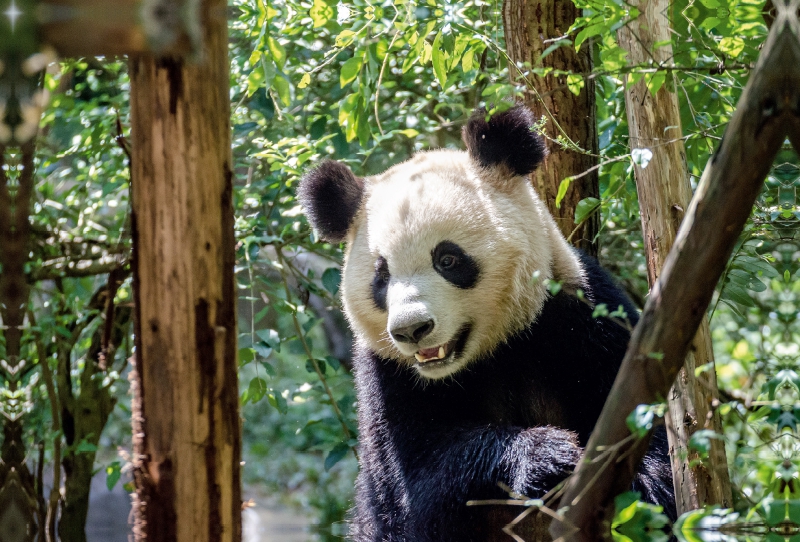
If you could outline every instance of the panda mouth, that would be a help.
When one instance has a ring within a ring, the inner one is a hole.
[[[428,348],[421,348],[415,353],[415,357],[419,365],[437,365],[445,363],[450,357],[455,358],[463,352],[468,336],[471,330],[471,324],[466,324],[459,330],[454,339],[444,344]]]
[[[429,348],[421,349],[414,355],[418,362],[422,364],[442,360],[448,357],[452,351],[454,340],[442,345]]]

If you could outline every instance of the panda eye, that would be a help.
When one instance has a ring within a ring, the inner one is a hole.
[[[444,254],[439,260],[439,266],[443,269],[450,269],[454,267],[458,264],[458,257],[448,254]]]
[[[480,269],[477,261],[467,253],[457,244],[448,240],[440,242],[431,252],[433,269],[446,280],[457,287],[462,289],[471,288],[477,283],[480,275]]]
[[[384,257],[379,257],[375,264],[376,278],[378,280],[381,282],[389,282],[391,275],[388,268],[388,264]]]

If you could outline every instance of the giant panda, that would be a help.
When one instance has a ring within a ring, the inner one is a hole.
[[[622,360],[638,312],[598,262],[568,245],[528,178],[546,155],[545,144],[532,129],[536,119],[527,108],[517,106],[489,118],[479,109],[462,129],[467,151],[443,150],[424,152],[373,177],[358,178],[343,164],[327,160],[304,176],[297,195],[318,235],[332,243],[346,242],[342,287],[343,308],[355,337],[354,371],[358,405],[360,469],[349,533],[356,542],[453,542],[511,540],[500,528],[522,509],[506,506],[467,506],[467,501],[509,498],[502,485],[530,498],[542,497],[573,471],[602,408]],[[667,445],[662,431],[654,440],[633,485],[645,500],[663,505],[673,519],[675,508]],[[593,316],[593,306],[623,307],[628,320]]]

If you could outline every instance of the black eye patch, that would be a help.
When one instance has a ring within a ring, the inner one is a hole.
[[[480,274],[480,270],[476,261],[470,256],[458,245],[450,241],[442,241],[432,250],[432,261],[434,269],[445,279],[459,288],[466,289],[472,288],[477,283]]]
[[[374,303],[380,310],[385,311],[387,310],[386,299],[388,286],[391,276],[388,268],[388,264],[385,258],[379,257],[375,263],[375,274],[372,283],[372,294]]]

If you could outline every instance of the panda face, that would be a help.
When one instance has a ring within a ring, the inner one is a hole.
[[[550,277],[552,258],[550,247],[541,233],[548,229],[541,219],[537,198],[527,182],[516,183],[500,188],[484,179],[465,152],[439,151],[421,154],[379,176],[365,180],[364,206],[350,232],[343,278],[343,298],[346,314],[359,339],[381,355],[413,366],[424,378],[437,379],[448,377],[490,351],[535,318],[547,294],[542,280]],[[538,270],[539,280],[532,280]]]
[[[518,106],[487,119],[485,111],[478,110],[463,128],[463,138],[469,152],[441,151],[422,153],[374,178],[359,179],[345,165],[327,160],[304,177],[297,191],[310,222],[321,236],[332,242],[347,241],[341,293],[345,312],[357,340],[381,356],[414,367],[425,379],[441,379],[452,376],[534,321],[547,298],[546,280],[553,278],[577,285],[582,283],[580,265],[527,178],[547,154],[541,138],[530,130],[535,121],[530,111]]]

